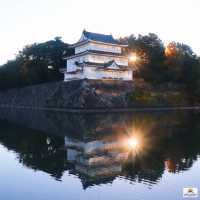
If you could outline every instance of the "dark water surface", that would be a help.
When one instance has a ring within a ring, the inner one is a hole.
[[[0,122],[0,199],[3,200],[80,200],[167,200],[178,200],[183,199],[182,194],[183,187],[197,187],[200,191],[200,114],[192,112],[136,113],[73,115],[61,113],[43,112],[35,112],[27,110],[20,111],[12,110],[0,110],[1,119]]]

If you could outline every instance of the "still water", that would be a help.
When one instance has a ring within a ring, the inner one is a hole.
[[[68,199],[73,200],[149,200],[178,200],[183,199],[182,194],[183,187],[197,187],[200,191],[200,114],[192,112],[145,113],[72,115],[61,113],[5,110],[1,110],[0,133],[0,199],[5,200],[64,200]]]

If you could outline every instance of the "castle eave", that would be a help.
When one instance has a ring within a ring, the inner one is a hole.
[[[68,59],[69,59],[81,56],[88,54],[98,55],[102,56],[101,55],[103,56],[104,55],[110,56],[114,56],[122,58],[126,58],[126,56],[125,56],[120,53],[107,52],[103,51],[89,50],[82,52],[74,55],[72,56],[67,57],[63,58],[67,60]]]
[[[98,44],[102,44],[112,46],[124,47],[128,47],[128,45],[126,44],[118,44],[105,42],[97,41],[89,39],[85,39],[87,40],[84,40],[80,42],[75,43],[70,45],[70,47],[74,48],[88,43],[90,42]]]

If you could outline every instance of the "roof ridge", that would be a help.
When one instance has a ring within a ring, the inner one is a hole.
[[[91,34],[101,35],[108,36],[112,36],[113,38],[113,35],[111,34],[107,34],[94,32],[86,31],[84,28],[83,33],[84,33],[88,34],[86,33]]]
[[[84,30],[83,31],[83,35],[89,40],[91,40],[103,42],[107,43],[120,44],[120,42],[116,39],[114,38],[112,34],[106,34],[91,32]]]

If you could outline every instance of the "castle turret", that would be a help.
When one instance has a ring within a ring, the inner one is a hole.
[[[128,81],[132,80],[132,70],[128,66],[128,57],[122,54],[122,48],[126,48],[127,45],[122,44],[117,40],[114,39],[112,35],[107,35],[95,33],[88,32],[84,30],[81,37],[79,41],[71,46],[75,48],[75,55],[65,58],[67,61],[66,69],[64,71],[65,77],[65,81],[84,79],[105,79],[128,80]]]

